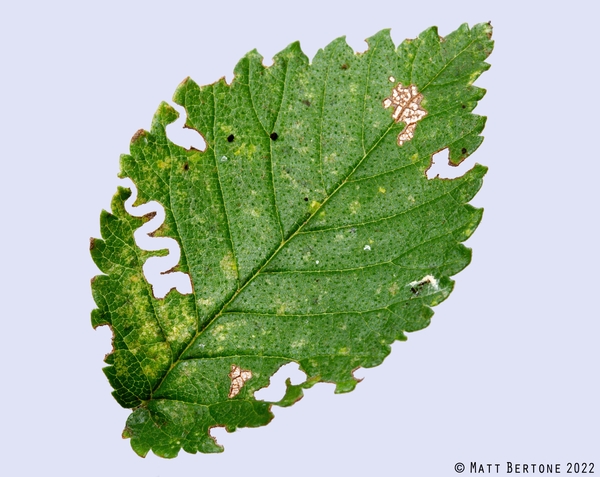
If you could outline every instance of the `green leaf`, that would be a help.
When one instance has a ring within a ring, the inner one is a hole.
[[[275,56],[272,67],[264,67],[257,51],[250,52],[237,64],[231,85],[222,80],[202,88],[188,78],[178,87],[173,100],[187,109],[187,127],[197,130],[206,140],[206,151],[180,148],[169,140],[164,129],[179,116],[166,102],[160,105],[149,132],[139,130],[132,140],[130,154],[121,156],[121,176],[131,178],[138,188],[137,204],[157,200],[165,209],[165,222],[154,235],[173,237],[182,249],[178,271],[190,274],[194,292],[185,296],[173,290],[163,299],[155,298],[141,268],[147,258],[158,253],[139,250],[132,233],[148,218],[131,217],[123,206],[131,191],[119,187],[111,211],[101,214],[102,239],[91,240],[91,255],[103,274],[94,278],[92,288],[97,307],[92,314],[92,326],[109,325],[113,331],[113,350],[107,357],[105,371],[120,405],[133,409],[123,434],[141,457],[151,450],[159,456],[175,457],[181,448],[188,452],[219,452],[223,450],[208,433],[212,427],[260,427],[272,420],[271,405],[289,406],[302,397],[303,390],[319,382],[335,382],[338,394],[355,388],[353,369],[380,365],[395,340],[406,340],[405,334],[428,326],[435,306],[447,297],[454,286],[451,277],[468,265],[472,252],[462,244],[476,229],[483,212],[467,204],[480,187],[487,168],[477,165],[461,177],[451,180],[426,178],[433,154],[447,147],[452,164],[458,164],[479,146],[485,118],[470,113],[485,93],[471,83],[490,66],[484,61],[492,49],[490,24],[479,24],[471,29],[466,25],[442,39],[434,27],[395,48],[387,29],[368,39],[369,50],[356,55],[342,37],[318,52],[311,64],[296,42]],[[287,382],[287,395],[276,404],[257,400],[254,395],[284,363],[297,362],[308,377],[300,386]]]

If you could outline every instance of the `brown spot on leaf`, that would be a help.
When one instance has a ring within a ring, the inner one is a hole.
[[[348,64],[345,63],[341,65],[341,69],[343,70],[347,70],[349,68]]]
[[[137,141],[140,138],[146,134],[145,130],[141,129],[139,129],[133,136],[131,140],[131,143],[133,143]]]
[[[466,154],[467,153],[467,149],[466,148],[462,148],[461,151],[462,154]]]
[[[492,35],[492,26],[491,21],[488,21],[487,24],[489,27],[488,31],[486,33],[486,37],[487,35],[488,39],[491,39]]]
[[[144,222],[147,222],[153,219],[156,215],[156,211],[152,211],[147,214],[145,214],[142,218]]]
[[[160,272],[161,275],[165,275],[176,272],[180,270],[180,266],[181,265],[177,264],[170,269],[166,271],[162,272]]]

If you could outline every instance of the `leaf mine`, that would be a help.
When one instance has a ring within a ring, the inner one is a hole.
[[[406,142],[413,138],[417,122],[427,115],[427,111],[422,108],[421,103],[423,99],[423,95],[419,93],[415,85],[410,85],[405,87],[399,82],[392,91],[392,95],[382,101],[385,108],[393,107],[394,109],[392,116],[396,122],[401,122],[405,123],[405,128],[398,135],[397,142],[400,147]]]
[[[234,364],[231,367],[231,372],[229,373],[229,377],[231,380],[231,384],[228,396],[230,399],[236,396],[244,385],[246,381],[252,378],[252,372],[249,370],[244,370]]]

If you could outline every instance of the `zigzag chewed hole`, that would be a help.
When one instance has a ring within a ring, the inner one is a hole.
[[[143,272],[146,279],[151,285],[154,297],[162,300],[173,287],[183,295],[191,293],[192,289],[190,274],[171,270],[179,264],[181,255],[180,246],[175,239],[168,237],[153,237],[149,235],[154,232],[165,222],[165,209],[158,201],[151,201],[137,206],[133,205],[137,198],[137,188],[131,179],[123,179],[123,187],[129,188],[133,192],[125,203],[125,210],[134,217],[141,217],[154,214],[150,221],[145,223],[134,232],[135,243],[143,250],[150,251],[169,250],[166,256],[157,256],[148,258],[143,266]]]

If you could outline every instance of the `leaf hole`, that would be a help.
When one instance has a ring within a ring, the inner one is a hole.
[[[175,144],[188,150],[195,149],[201,151],[206,151],[206,142],[200,133],[191,127],[186,126],[187,113],[185,109],[178,105],[170,105],[179,112],[179,118],[173,123],[167,125],[166,128],[168,139]]]
[[[430,167],[426,171],[426,175],[428,179],[433,179],[437,178],[442,179],[454,179],[462,176],[475,165],[475,161],[472,156],[463,161],[458,165],[454,165],[449,162],[449,152],[447,148],[432,155]],[[464,155],[467,151],[463,147],[462,152]]]
[[[270,378],[269,385],[255,392],[254,397],[255,399],[269,402],[275,402],[279,401],[284,397],[286,390],[286,386],[285,382],[289,377],[291,384],[295,385],[300,384],[306,381],[307,377],[305,373],[301,370],[297,362],[292,362],[284,365]],[[301,339],[296,343],[296,346],[300,347],[304,346]]]
[[[139,248],[148,251],[168,250],[168,254],[164,256],[152,256],[147,259],[142,268],[144,276],[151,286],[154,297],[161,300],[174,288],[183,295],[191,293],[193,288],[189,274],[174,270],[179,265],[181,254],[180,246],[176,240],[170,237],[154,237],[155,232],[162,226],[165,220],[165,209],[158,201],[152,201],[136,206],[132,205],[136,202],[138,193],[137,188],[131,179],[123,179],[122,186],[130,189],[132,193],[125,203],[125,210],[134,217],[151,217],[134,232],[134,239]]]

